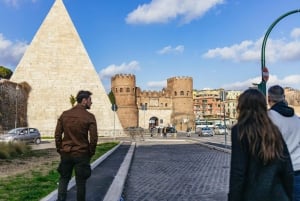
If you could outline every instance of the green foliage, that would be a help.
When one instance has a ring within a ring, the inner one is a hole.
[[[112,91],[110,91],[110,93],[108,95],[109,99],[111,103],[111,104],[115,104],[116,102],[115,101],[115,97]]]
[[[70,95],[69,99],[72,106],[73,107],[74,106],[76,102],[76,98],[72,95]]]
[[[12,77],[13,72],[9,69],[2,66],[0,66],[0,78],[9,79],[10,79],[11,75]]]
[[[92,158],[91,160],[92,162],[99,158],[99,156],[103,155],[105,153],[112,148],[118,144],[115,142],[106,142],[108,143],[104,143],[97,146],[95,154]]]
[[[22,142],[10,142],[6,143],[2,142],[0,144],[0,159],[10,159],[16,157],[20,156],[18,155],[23,155],[29,152],[30,152],[31,148],[30,146]]]

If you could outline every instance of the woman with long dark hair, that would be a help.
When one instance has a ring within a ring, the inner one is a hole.
[[[292,201],[293,193],[293,170],[289,153],[285,143],[278,128],[272,122],[268,116],[267,111],[267,105],[265,97],[258,89],[248,89],[239,96],[237,110],[239,114],[237,123],[232,129],[231,135],[232,143],[230,178],[228,201]]]

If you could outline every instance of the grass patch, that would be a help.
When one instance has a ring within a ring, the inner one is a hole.
[[[8,159],[15,158],[21,156],[25,154],[27,154],[31,151],[31,147],[27,144],[23,142],[10,142],[6,143],[4,142],[0,142],[0,159]]]
[[[24,174],[17,175],[12,177],[0,178],[0,201],[7,201],[5,200],[14,201],[18,201],[22,200],[31,201],[37,201],[46,196],[51,192],[57,188],[57,184],[59,176],[56,170],[58,165],[59,161],[53,161],[46,163],[47,171],[43,170],[43,168],[37,167],[33,170],[29,170]],[[99,144],[96,149],[96,153],[92,158],[92,162],[111,149],[119,143],[115,142],[109,142],[107,143]],[[45,150],[33,150],[29,152],[35,156],[40,156],[48,152]],[[24,157],[30,157],[26,154],[21,156]]]

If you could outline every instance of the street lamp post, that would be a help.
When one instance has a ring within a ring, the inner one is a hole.
[[[112,104],[112,107],[111,108],[114,113],[114,126],[113,137],[115,141],[115,114],[118,109],[118,106],[116,104]]]
[[[15,112],[15,130],[17,128],[18,114],[18,93],[19,87],[17,83],[16,88],[16,92],[15,97],[16,95],[15,100],[16,98],[15,110],[16,114]]]
[[[278,18],[271,24],[266,33],[263,40],[261,51],[261,69],[262,79],[261,83],[258,84],[258,88],[265,96],[266,94],[266,84],[267,80],[264,79],[264,69],[266,69],[265,60],[265,49],[268,37],[270,33],[274,27],[279,21],[288,16],[292,14],[300,12],[300,9],[295,9],[297,10],[293,10],[284,14]]]
[[[224,136],[225,140],[224,138],[225,142],[225,147],[227,147],[227,133],[226,129],[227,131],[226,126],[226,121],[225,108],[225,104],[223,101],[223,106],[224,120],[224,127],[225,131]]]
[[[225,90],[222,90],[220,93],[220,99],[223,104],[223,110],[224,126],[225,130],[224,137],[225,138],[224,141],[225,139],[224,145],[225,143],[225,147],[227,147],[227,139],[226,124],[226,117],[225,108],[226,94]]]

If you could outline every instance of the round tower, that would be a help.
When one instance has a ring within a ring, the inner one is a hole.
[[[111,78],[111,90],[113,93],[115,97],[116,103],[118,108],[117,113],[123,128],[131,127],[135,127],[138,126],[138,111],[136,103],[136,82],[135,75],[129,74],[117,74]]]
[[[185,130],[190,127],[194,127],[194,121],[193,100],[193,81],[192,77],[172,77],[167,80],[167,89],[170,94],[171,94],[173,106],[172,111],[171,120],[176,126],[179,130]]]

